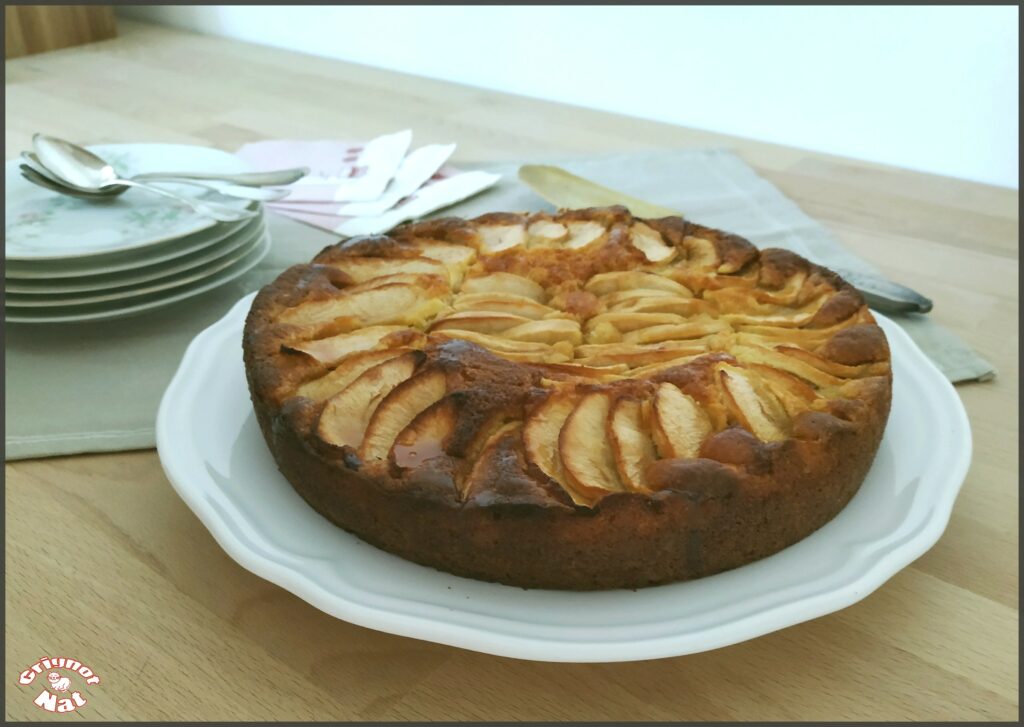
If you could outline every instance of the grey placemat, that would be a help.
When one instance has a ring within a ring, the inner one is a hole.
[[[13,459],[64,454],[148,448],[154,446],[154,418],[162,394],[192,337],[223,315],[242,296],[260,287],[289,265],[307,260],[337,236],[275,215],[267,215],[273,250],[256,269],[231,284],[171,307],[134,318],[91,324],[6,325],[6,459]],[[555,161],[579,175],[650,201],[686,211],[692,220],[739,233],[761,246],[784,246],[822,263],[867,273],[878,272],[842,247],[832,235],[730,152],[723,150],[679,150]],[[903,316],[898,321],[953,381],[983,378],[993,369],[955,336],[924,316]],[[551,207],[516,181],[517,164],[476,165],[501,172],[505,177],[493,188],[442,213],[470,216],[493,210],[537,210]]]

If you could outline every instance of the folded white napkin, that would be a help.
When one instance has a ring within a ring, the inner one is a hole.
[[[431,144],[409,151],[412,137],[410,130],[379,136],[367,142],[271,140],[246,144],[236,153],[256,171],[307,165],[312,173],[290,187],[292,193],[266,207],[310,225],[346,236],[382,233],[402,222],[425,215],[474,195],[496,183],[500,175],[477,171],[466,172],[446,164],[455,149],[455,144]]]

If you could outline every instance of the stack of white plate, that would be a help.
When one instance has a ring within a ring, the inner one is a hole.
[[[218,222],[167,199],[134,188],[108,202],[96,202],[60,195],[33,185],[20,176],[17,159],[6,162],[5,320],[18,323],[50,323],[100,320],[137,314],[189,298],[235,279],[254,267],[269,252],[270,241],[258,203],[223,197],[197,187],[182,185],[162,185],[168,189],[258,213],[254,218],[236,222]],[[248,171],[243,163],[231,154],[203,147],[161,144],[122,144],[89,147],[125,175],[161,171],[233,173]]]

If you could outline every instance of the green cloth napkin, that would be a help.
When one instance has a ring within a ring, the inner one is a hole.
[[[51,325],[6,324],[6,459],[149,448],[155,445],[154,420],[160,398],[192,337],[222,316],[240,297],[263,286],[289,265],[308,260],[337,236],[270,213],[266,216],[273,243],[270,253],[257,268],[234,282],[190,300],[137,317],[106,322]],[[672,150],[566,160],[534,159],[524,161],[556,163],[581,176],[653,202],[687,211],[688,217],[703,224],[736,232],[760,246],[784,246],[819,262],[867,273],[878,272],[841,246],[833,236],[733,154],[724,150]],[[953,382],[991,378],[995,370],[953,334],[926,316],[914,315],[895,318]],[[471,216],[494,210],[550,210],[550,206],[516,181],[517,163],[474,165],[504,175],[492,189],[437,214]]]

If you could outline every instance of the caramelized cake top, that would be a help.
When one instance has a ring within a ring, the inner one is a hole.
[[[279,408],[294,410],[296,426],[351,466],[390,481],[452,480],[462,500],[486,491],[504,500],[550,498],[589,508],[614,492],[653,493],[695,473],[708,460],[751,471],[764,447],[794,439],[813,439],[866,415],[857,408],[890,385],[888,344],[859,294],[834,274],[782,249],[758,250],[742,238],[675,218],[638,219],[619,207],[532,214],[491,213],[472,220],[447,219],[404,225],[386,236],[357,238],[326,248],[311,263],[289,269],[253,308],[261,338],[252,344],[265,355],[257,368],[264,395]]]

